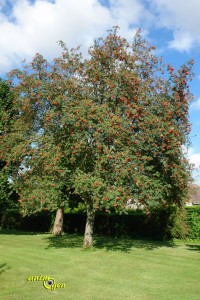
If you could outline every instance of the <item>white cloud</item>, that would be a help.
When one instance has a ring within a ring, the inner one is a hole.
[[[191,147],[187,148],[188,147],[183,146],[183,152],[184,154],[192,165],[193,169],[192,170],[192,176],[195,182],[195,183],[200,185],[200,153],[195,153],[195,148]]]
[[[184,145],[183,148],[183,152],[186,156],[191,164],[193,164],[193,165],[195,169],[199,169],[200,167],[200,153],[195,153],[195,149],[191,147],[187,148]]]
[[[190,107],[191,110],[200,110],[200,97],[199,99],[191,104]]]
[[[0,50],[0,73],[10,70],[12,66],[26,57],[31,58],[37,51],[50,59],[56,56],[61,51],[56,42],[59,40],[63,40],[69,48],[77,46],[81,44],[83,48],[83,52],[92,44],[94,39],[106,33],[106,30],[115,25],[119,25],[121,29],[121,34],[128,38],[133,37],[134,33],[134,29],[145,15],[146,20],[151,19],[151,15],[144,7],[139,0],[124,0],[110,1],[110,9],[104,6],[97,0],[57,0],[53,1],[43,0],[34,0],[36,1],[22,0],[6,1],[0,0]],[[5,4],[9,4],[9,10],[5,14],[6,8]],[[12,2],[12,11],[10,8]]]
[[[200,20],[199,16],[200,6],[200,0],[194,0],[186,1],[178,0],[109,0],[109,7],[102,5],[100,0],[34,0],[0,0],[0,74],[7,72],[18,64],[25,58],[31,58],[37,51],[50,59],[58,55],[60,49],[56,41],[63,40],[69,48],[82,44],[82,50],[85,54],[87,48],[93,43],[93,39],[105,34],[107,29],[110,29],[114,25],[119,25],[121,29],[119,34],[131,40],[137,27],[141,27],[146,35],[153,24],[160,28],[167,28],[173,31],[173,40],[169,43],[169,47],[174,48],[180,51],[187,50],[194,46],[196,42],[200,42]],[[149,7],[145,4],[149,1]]]
[[[118,20],[119,23],[124,24],[122,23],[129,24],[138,24],[142,22],[144,28],[145,23],[148,23],[152,21],[153,15],[147,10],[145,8],[142,1],[136,0],[110,0],[110,5],[111,13],[114,19]]]
[[[191,37],[190,33],[184,32],[180,31],[175,31],[173,34],[174,38],[175,39],[169,42],[169,47],[172,48],[173,48],[179,51],[189,51],[192,47],[194,42],[192,37]]]
[[[157,15],[156,22],[158,27],[164,27],[173,30],[173,39],[169,45],[170,47],[180,51],[184,50],[189,51],[192,46],[196,43],[200,43],[200,19],[199,15],[200,7],[200,1],[198,0],[182,1],[184,0],[148,0],[151,8],[153,12]]]
[[[12,17],[15,21],[15,23],[10,22],[8,17],[0,13],[0,29],[1,33],[0,40],[1,55],[0,53],[1,71],[3,71],[6,67],[9,68],[16,60],[16,58],[22,58],[32,56],[35,52],[39,52],[48,57],[52,58],[58,53],[59,49],[58,45],[55,43],[59,40],[65,41],[69,47],[78,46],[80,43],[86,45],[96,34],[100,34],[107,26],[110,26],[110,17],[109,10],[103,7],[96,0],[87,0],[83,1],[77,0],[70,1],[64,0],[58,0],[54,3],[47,1],[38,0],[33,4],[26,0],[17,0],[13,6]]]
[[[191,164],[193,164],[195,169],[196,169],[200,168],[200,153],[195,153],[197,154],[192,154],[189,156],[189,160]]]

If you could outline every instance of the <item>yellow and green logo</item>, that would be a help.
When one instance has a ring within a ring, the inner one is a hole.
[[[44,288],[46,288],[48,290],[53,291],[58,288],[65,288],[65,283],[56,283],[54,279],[55,278],[53,278],[49,276],[39,275],[41,276],[34,275],[36,276],[31,276],[27,278],[27,281],[42,281],[43,283]]]

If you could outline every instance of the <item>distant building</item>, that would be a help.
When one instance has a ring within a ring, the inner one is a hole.
[[[190,195],[190,201],[185,205],[190,206],[200,205],[200,186],[196,184],[194,184],[191,186]]]

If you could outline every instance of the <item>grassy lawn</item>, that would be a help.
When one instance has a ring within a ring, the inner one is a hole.
[[[92,300],[129,299],[143,300],[147,299],[158,300],[167,299],[171,300],[200,299],[200,242],[178,242],[174,243],[139,240],[120,239],[100,237],[95,237],[95,244],[92,250],[82,250],[82,236],[66,235],[56,238],[48,234],[36,234],[2,231],[0,235],[0,274],[1,280],[0,299],[8,300],[13,299],[27,300],[54,299]],[[56,283],[65,283],[65,288],[57,288],[53,291],[48,290],[43,287],[43,281],[26,281],[31,276],[41,276],[48,276],[54,279]]]

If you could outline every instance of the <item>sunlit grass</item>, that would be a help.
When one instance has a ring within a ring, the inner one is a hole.
[[[0,265],[1,287],[0,298],[5,300],[16,299],[75,299],[79,300],[118,299],[135,299],[140,300],[150,299],[154,300],[159,299],[199,299],[200,288],[199,284],[200,274],[200,242],[191,242],[179,243],[161,242],[143,240],[120,239],[100,237],[96,237],[93,249],[88,251],[82,248],[82,236],[70,235],[64,235],[61,237],[53,237],[49,234],[27,234],[14,232],[8,233],[2,232],[0,236],[0,247],[1,261]],[[65,288],[58,288],[53,291],[45,289],[42,281],[27,281],[27,277],[45,275],[54,279],[56,283],[65,283]]]

